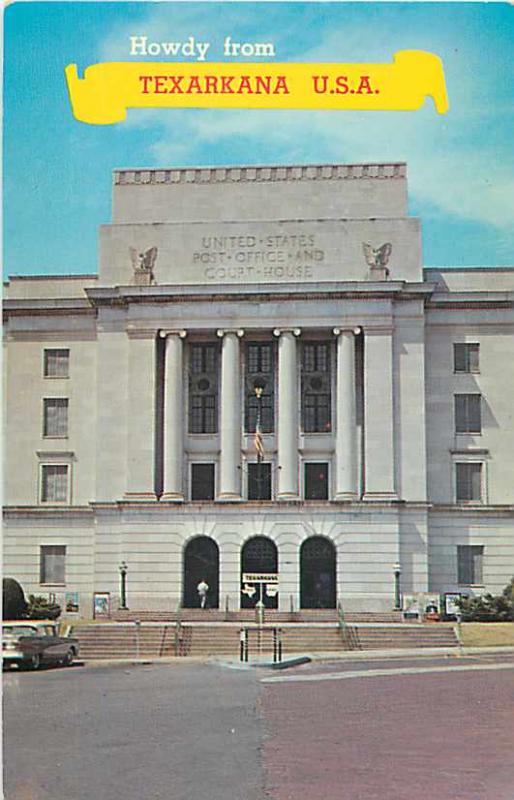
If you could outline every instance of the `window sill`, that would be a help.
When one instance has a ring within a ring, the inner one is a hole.
[[[67,380],[69,379],[69,375],[63,376],[50,376],[44,375],[43,378],[45,380]]]
[[[42,437],[45,441],[50,440],[66,440],[70,437],[66,434],[67,435],[43,435],[43,437]]]
[[[57,588],[62,588],[66,587],[66,583],[41,583],[38,585],[42,588],[48,589]]]

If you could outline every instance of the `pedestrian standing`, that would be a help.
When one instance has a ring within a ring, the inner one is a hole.
[[[209,586],[203,578],[197,586],[197,591],[199,596],[200,602],[200,608],[205,609],[206,606],[207,594],[209,590]]]

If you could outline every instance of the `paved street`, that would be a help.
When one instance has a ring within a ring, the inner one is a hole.
[[[51,669],[35,673],[4,673],[4,714],[5,800],[200,800],[262,800],[264,782],[259,751],[263,737],[263,725],[258,706],[258,684],[256,674],[200,665],[177,665]]]
[[[281,672],[232,668],[218,664],[183,663],[142,666],[76,666],[68,670],[48,669],[36,673],[12,671],[4,674],[5,800],[199,800],[393,800],[511,800],[514,795],[514,660],[513,655],[481,657],[401,659],[313,664]]]

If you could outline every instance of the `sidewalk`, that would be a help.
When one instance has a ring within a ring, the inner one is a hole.
[[[284,657],[284,661],[291,660],[304,656],[314,662],[355,661],[369,661],[389,659],[420,658],[443,656],[447,657],[451,656],[456,657],[483,655],[514,654],[514,646],[492,647],[457,647],[447,648],[414,648],[379,650],[331,652],[295,653]],[[211,663],[227,666],[254,667],[259,663],[259,659],[253,659],[248,663],[241,662],[239,658],[223,656],[191,657],[152,657],[113,659],[90,659],[83,661],[79,658],[79,662],[93,667],[124,665],[131,666],[163,664],[174,665],[183,665],[203,663]],[[262,655],[261,661],[266,664],[270,663],[270,654]]]

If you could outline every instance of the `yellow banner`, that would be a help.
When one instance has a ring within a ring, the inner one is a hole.
[[[77,64],[69,64],[65,70],[73,113],[77,120],[91,124],[110,124],[124,121],[127,108],[232,108],[265,109],[394,110],[408,111],[420,108],[428,96],[433,98],[438,113],[443,114],[449,109],[442,61],[438,56],[424,51],[399,51],[391,64],[277,63],[211,63],[117,62],[96,64],[86,68],[83,79],[78,78]]]

